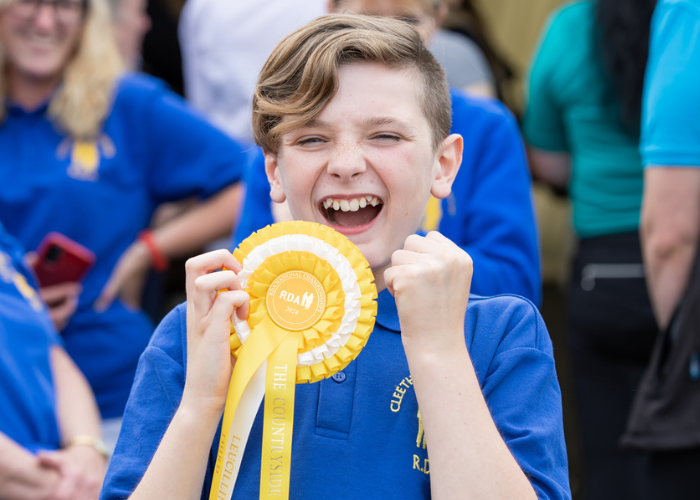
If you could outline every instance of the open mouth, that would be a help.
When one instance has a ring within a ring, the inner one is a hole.
[[[323,200],[320,204],[320,208],[327,221],[332,225],[349,228],[359,227],[370,223],[376,218],[383,208],[383,201],[377,197],[370,194],[351,198],[337,198],[329,197]]]

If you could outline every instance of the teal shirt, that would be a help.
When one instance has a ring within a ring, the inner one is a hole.
[[[639,151],[639,137],[625,130],[619,118],[619,103],[598,57],[594,2],[585,1],[565,5],[552,15],[531,67],[529,79],[529,99],[523,122],[523,131],[528,143],[536,148],[556,152],[569,152],[572,159],[572,176],[568,187],[572,205],[574,230],[581,237],[591,237],[635,231],[638,230],[643,186],[643,169]]]
[[[660,0],[657,4],[652,22],[649,55],[646,74],[642,126],[641,150],[645,166],[679,166],[700,167],[700,120],[698,116],[700,109],[700,0]]]

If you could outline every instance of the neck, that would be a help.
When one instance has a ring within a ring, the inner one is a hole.
[[[374,282],[378,293],[382,291],[386,288],[386,284],[384,278],[384,271],[392,265],[390,263],[377,269],[372,269],[374,277]]]
[[[60,81],[60,76],[42,79],[27,77],[19,74],[15,71],[10,70],[8,76],[8,82],[9,96],[11,100],[26,110],[34,110],[47,101],[58,85]]]

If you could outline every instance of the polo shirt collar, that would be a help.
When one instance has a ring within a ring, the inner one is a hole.
[[[378,311],[376,319],[376,323],[389,330],[399,333],[401,332],[397,308],[394,298],[389,291],[386,289],[378,294]]]
[[[26,109],[19,104],[9,99],[5,99],[5,105],[8,113],[20,116],[36,116],[40,117],[44,115],[47,111],[50,103],[50,99],[38,105],[35,109],[29,110]]]

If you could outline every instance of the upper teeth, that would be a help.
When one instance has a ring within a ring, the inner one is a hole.
[[[345,212],[352,211],[356,211],[360,208],[365,208],[367,205],[376,206],[382,203],[380,199],[371,195],[368,195],[357,198],[349,199],[338,199],[328,198],[323,201],[323,205],[325,209],[333,208],[335,210],[341,210]]]

